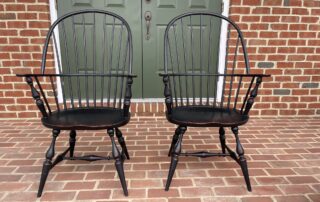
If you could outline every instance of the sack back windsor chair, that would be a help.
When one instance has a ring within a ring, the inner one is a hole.
[[[127,124],[130,118],[130,111],[131,87],[134,75],[132,75],[132,37],[129,25],[122,17],[107,11],[92,9],[68,13],[55,21],[50,28],[45,41],[42,58],[41,73],[18,75],[25,77],[27,82],[31,89],[32,95],[42,115],[42,125],[52,129],[52,142],[46,154],[46,158],[44,162],[37,197],[41,196],[49,171],[57,164],[64,159],[93,161],[114,159],[116,169],[118,173],[124,194],[128,195],[123,166],[124,159],[129,157],[125,141],[119,128]],[[77,130],[99,130],[106,129],[112,143],[112,156],[104,157],[93,155],[78,157],[74,156]],[[70,131],[69,148],[53,160],[55,153],[55,142],[61,130]],[[53,63],[52,57],[56,58],[58,70],[56,74],[52,69],[46,70],[46,66]],[[122,150],[118,149],[114,137],[115,133]],[[69,153],[69,157],[65,156]]]
[[[251,187],[246,159],[244,156],[244,150],[240,142],[238,131],[238,127],[246,123],[249,118],[249,112],[257,95],[259,86],[266,75],[249,73],[249,63],[247,53],[243,36],[238,26],[228,18],[218,14],[203,12],[196,13],[187,13],[177,16],[169,22],[165,31],[164,38],[164,72],[159,75],[163,77],[165,102],[167,110],[166,115],[168,121],[178,126],[174,133],[168,155],[172,157],[165,189],[168,190],[180,156],[194,156],[203,158],[217,156],[229,156],[239,164],[242,170],[248,191],[251,191]],[[222,153],[216,153],[204,151],[199,152],[187,153],[181,152],[183,136],[188,127],[218,127]],[[236,144],[236,153],[231,150],[226,144],[225,131],[226,127],[230,127],[235,136]],[[226,30],[228,34],[226,38],[220,37],[221,30]],[[225,59],[224,63],[220,58]],[[226,48],[221,48],[225,44]]]

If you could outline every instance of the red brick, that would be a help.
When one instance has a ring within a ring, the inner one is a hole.
[[[269,26],[268,24],[264,24],[258,23],[260,24],[252,23],[251,22],[250,29],[253,30],[267,30]]]
[[[33,36],[31,37],[39,36],[39,31],[37,30],[21,30],[20,33],[21,36]]]
[[[304,8],[293,8],[292,10],[292,14],[297,15],[309,15],[308,9]]]
[[[280,189],[286,194],[288,195],[291,194],[299,194],[314,193],[314,191],[307,185],[279,185]]]
[[[263,38],[277,38],[278,37],[278,33],[276,32],[272,32],[262,31],[264,32],[260,32],[259,36]]]
[[[18,191],[22,192],[27,189],[30,185],[29,183],[17,182],[6,182],[0,186],[0,191],[7,191],[11,192]]]
[[[270,10],[272,9],[265,7],[255,7],[254,9],[253,7],[252,14],[270,14]]]
[[[18,13],[17,16],[18,14],[18,19],[24,19],[22,20],[29,19],[37,19],[37,13],[33,13],[29,12],[27,13]]]
[[[74,190],[89,189],[93,189],[95,185],[95,182],[68,182],[64,187],[63,189],[66,190]]]
[[[272,9],[272,13],[275,14],[290,14],[290,8],[284,8],[286,7],[281,8],[277,7],[273,7]]]
[[[288,41],[288,45],[297,46],[305,46],[306,44],[306,40],[300,40],[302,39],[298,40],[292,40],[294,39]]]
[[[279,177],[257,177],[256,179],[260,184],[267,185],[283,184],[288,184],[287,180],[285,178]]]
[[[55,181],[73,180],[83,180],[84,178],[84,174],[82,173],[70,173],[64,174],[60,173],[62,174],[57,174],[56,178],[55,176]]]
[[[242,3],[242,5],[246,5],[257,6],[261,5],[261,0],[243,0]]]
[[[271,27],[273,30],[288,30],[289,27],[288,24],[272,24]]]
[[[50,24],[49,22],[35,21],[34,22],[32,21],[30,22],[29,23],[29,28],[49,28]]]
[[[293,184],[300,184],[313,183],[317,183],[317,181],[314,177],[308,176],[298,176],[294,177],[288,177],[287,179]]]
[[[245,188],[241,187],[217,187],[215,188],[214,189],[216,194],[218,195],[231,196],[243,195],[248,191]]]
[[[137,202],[140,200],[143,200],[143,198],[147,198],[146,190],[144,189],[130,189],[129,193],[129,197],[132,198],[136,198],[137,200]],[[112,194],[112,198],[115,199],[123,199],[127,200],[125,199],[129,198],[123,195],[123,191],[119,189],[118,190],[114,190]],[[152,199],[148,198],[147,200],[153,201]],[[155,201],[160,199],[158,198],[156,199],[155,200]]]
[[[19,0],[19,2],[20,2],[23,3],[21,2],[28,3],[35,3],[37,1],[35,0]]]
[[[309,110],[301,109],[300,111],[299,109],[298,115],[315,115],[315,111],[313,110]]]
[[[275,197],[276,201],[281,202],[295,201],[304,202],[308,202],[309,200],[304,196],[277,196]]]
[[[316,33],[314,32],[299,32],[299,37],[302,38],[316,38]]]
[[[289,23],[294,22],[299,22],[299,18],[300,20],[299,16],[282,16],[281,19],[282,22],[291,22]]]
[[[260,20],[260,16],[242,16],[241,20],[243,21],[241,22],[259,22]],[[241,29],[244,29],[242,26]]]
[[[1,200],[5,201],[35,201],[36,199],[36,194],[35,196],[34,192],[21,192],[17,193],[9,193],[9,194],[5,196],[6,197]]]
[[[72,200],[76,194],[76,192],[46,192],[42,195],[41,199],[45,201],[59,201]]]
[[[201,199],[199,198],[170,198],[169,197],[168,202],[201,202]]]
[[[110,197],[111,193],[111,191],[109,190],[100,190],[102,191],[98,190],[100,191],[80,191],[78,195],[77,196],[77,200],[87,200],[92,199],[90,200],[95,199],[106,199]]]
[[[294,175],[295,173],[290,169],[279,169],[273,168],[275,169],[266,169],[267,172],[271,175],[276,175],[274,176],[281,175]]]
[[[282,0],[264,0],[263,3],[263,5],[272,6],[278,6],[282,5]]]
[[[49,10],[49,6],[47,5],[28,5],[27,8],[28,11],[35,11],[46,12],[44,11],[48,12]]]
[[[16,19],[16,17],[15,13],[0,13],[0,20],[12,20]]]
[[[305,24],[290,24],[289,29],[292,30],[307,30],[307,25]]]
[[[12,44],[27,44],[29,40],[26,38],[9,38],[9,43]]]
[[[18,32],[17,31],[17,30],[2,29],[0,29],[0,35],[3,36],[16,36]]]
[[[211,188],[205,187],[201,187],[199,188],[196,187],[192,188],[181,188],[181,194],[184,196],[189,197],[193,197],[208,196],[212,196],[213,194],[213,192]]]
[[[178,197],[179,195],[179,193],[177,189],[170,188],[170,190],[169,191],[165,191],[162,189],[148,189],[148,197],[152,198],[161,197]]]
[[[243,202],[257,202],[255,201],[264,202],[271,202],[273,201],[272,198],[268,197],[244,197],[240,200]]]
[[[279,22],[280,21],[280,17],[278,16],[262,16],[262,17],[261,21],[264,22]]]
[[[147,187],[151,188],[158,187],[162,187],[163,185],[162,186],[162,182],[159,178],[159,180],[150,180],[145,179],[141,180],[131,180],[131,182],[130,186],[134,188],[142,188]]]
[[[6,10],[7,11],[25,11],[25,5],[21,4],[7,4],[5,8]]]

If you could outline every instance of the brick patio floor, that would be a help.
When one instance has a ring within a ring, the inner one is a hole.
[[[64,161],[56,166],[49,175],[42,198],[36,200],[36,195],[44,154],[51,141],[51,132],[45,128],[37,121],[0,121],[0,201],[70,201],[74,200],[91,201],[160,201],[166,202],[179,201],[184,202],[203,201],[242,201],[246,202],[287,201],[292,202],[309,201],[320,202],[320,118],[270,118],[264,119],[252,118],[248,124],[240,128],[240,137],[244,147],[246,156],[249,162],[249,168],[253,189],[251,193],[246,191],[245,184],[239,166],[230,158],[216,157],[201,159],[194,157],[181,157],[169,192],[164,192],[164,184],[166,180],[170,159],[167,155],[174,127],[161,117],[134,117],[128,126],[122,129],[125,136],[131,159],[125,162],[125,171],[129,192],[129,197],[124,197],[114,166],[114,161],[85,162],[81,161]],[[105,155],[111,150],[109,139],[104,131],[80,131],[77,138],[76,155],[91,154]],[[183,150],[209,150],[216,151],[220,150],[218,130],[205,128],[201,129],[189,128],[184,138]],[[63,151],[68,145],[68,136],[67,132],[62,132],[58,139],[56,149],[57,153]],[[228,144],[234,149],[234,138],[228,128],[226,135]]]

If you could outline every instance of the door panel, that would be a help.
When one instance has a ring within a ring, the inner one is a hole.
[[[162,79],[157,75],[164,69],[163,63],[164,33],[166,26],[171,19],[180,14],[192,11],[207,11],[221,13],[222,0],[180,0],[171,1],[173,0],[152,0],[148,3],[144,0],[142,3],[142,14],[149,10],[152,14],[152,17],[150,31],[150,38],[148,41],[145,37],[147,29],[145,21],[142,22],[143,35],[144,33],[142,45],[143,51],[143,96],[150,98],[163,98],[163,88]],[[213,42],[218,46],[213,47],[215,54],[212,54],[212,60],[218,61],[218,47],[219,35],[211,37],[217,41]],[[200,51],[200,47],[193,47],[199,49],[199,50],[197,55],[193,55],[194,63],[199,63]],[[195,36],[200,34],[199,26],[193,26],[193,33]],[[219,29],[216,29],[214,35],[220,34],[220,24],[215,24]],[[187,68],[191,69],[191,61],[187,61]],[[198,22],[191,22],[194,24],[200,23],[200,19],[191,19]],[[179,51],[179,58],[183,58],[183,52]],[[209,34],[207,29],[201,31],[204,34]],[[195,84],[199,90],[199,84]],[[191,38],[188,34],[185,37]],[[192,58],[190,54],[187,58]],[[195,70],[200,68],[198,65]],[[185,33],[190,33],[190,30]],[[203,24],[209,22],[202,22]],[[188,50],[188,47],[184,48]]]
[[[141,26],[141,12],[140,14],[141,6],[141,1],[123,0],[74,0],[70,1],[62,0],[57,0],[58,16],[62,16],[62,15],[72,11],[87,9],[92,9],[92,8],[110,11],[115,13],[123,17],[128,23],[131,29],[133,41],[133,50],[134,48],[133,57],[133,73],[138,75],[138,79],[134,79],[133,92],[133,96],[137,98],[142,98],[142,59]],[[106,24],[107,29],[111,27],[112,23],[111,21],[107,19]],[[102,51],[102,44],[97,42],[97,51],[99,46]],[[102,34],[102,28],[96,28],[97,33],[100,31]],[[92,42],[88,41],[87,46],[92,46]],[[89,23],[90,19],[86,19],[86,24]],[[82,58],[81,64],[85,64]],[[91,33],[88,30],[88,35]],[[98,55],[97,55],[97,57],[103,57]],[[98,58],[97,61],[101,61]],[[91,63],[88,61],[88,65]],[[116,28],[120,29],[119,26]],[[86,36],[88,38],[91,36]],[[114,37],[119,37],[118,35]],[[78,23],[82,22],[75,22]]]

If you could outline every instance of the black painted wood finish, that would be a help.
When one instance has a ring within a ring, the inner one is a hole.
[[[251,191],[251,187],[248,169],[246,160],[244,156],[244,150],[241,144],[238,132],[240,125],[246,124],[249,119],[249,113],[256,97],[263,77],[270,76],[261,74],[250,74],[249,62],[246,47],[242,33],[238,26],[230,19],[219,14],[203,12],[196,12],[182,14],[171,20],[167,26],[164,37],[164,72],[159,75],[163,77],[165,103],[167,108],[166,115],[168,121],[178,126],[174,133],[168,155],[172,157],[165,190],[169,190],[170,184],[179,160],[179,156],[192,156],[204,158],[219,156],[229,156],[237,162],[241,167],[248,191]],[[222,152],[220,153],[214,153],[205,151],[193,152],[181,152],[182,148],[182,138],[188,127],[219,127],[219,136]],[[211,48],[216,46],[214,46],[212,37],[220,34],[213,35],[213,33],[221,30],[225,25],[227,30],[226,51],[223,71],[217,67],[221,65],[221,61],[214,61]],[[236,145],[236,152],[232,151],[226,144],[225,128],[230,128],[235,137]],[[212,27],[213,22],[220,21],[220,27]],[[239,67],[240,64],[244,65]]]
[[[49,29],[44,46],[40,74],[26,74],[17,76],[25,77],[37,106],[42,116],[41,120],[44,126],[52,129],[52,142],[46,154],[46,158],[44,162],[37,197],[41,196],[50,170],[57,164],[63,160],[84,160],[88,161],[105,160],[115,159],[115,165],[125,197],[128,193],[123,167],[124,160],[129,158],[125,140],[119,127],[126,125],[130,119],[130,102],[132,95],[131,88],[135,75],[132,74],[132,37],[130,28],[127,22],[120,16],[107,11],[92,9],[68,13],[55,21]],[[103,157],[94,155],[75,156],[74,152],[78,130],[97,130],[106,129],[111,139],[112,149],[112,156]],[[53,160],[55,153],[55,142],[61,130],[70,130],[69,147],[64,152],[60,154]],[[47,51],[53,48],[58,69],[56,74],[46,68],[52,60],[47,58],[51,53]],[[118,149],[114,137],[114,132],[122,149]],[[80,60],[85,60],[85,66],[78,65]],[[92,42],[93,46],[88,46],[88,40]]]

